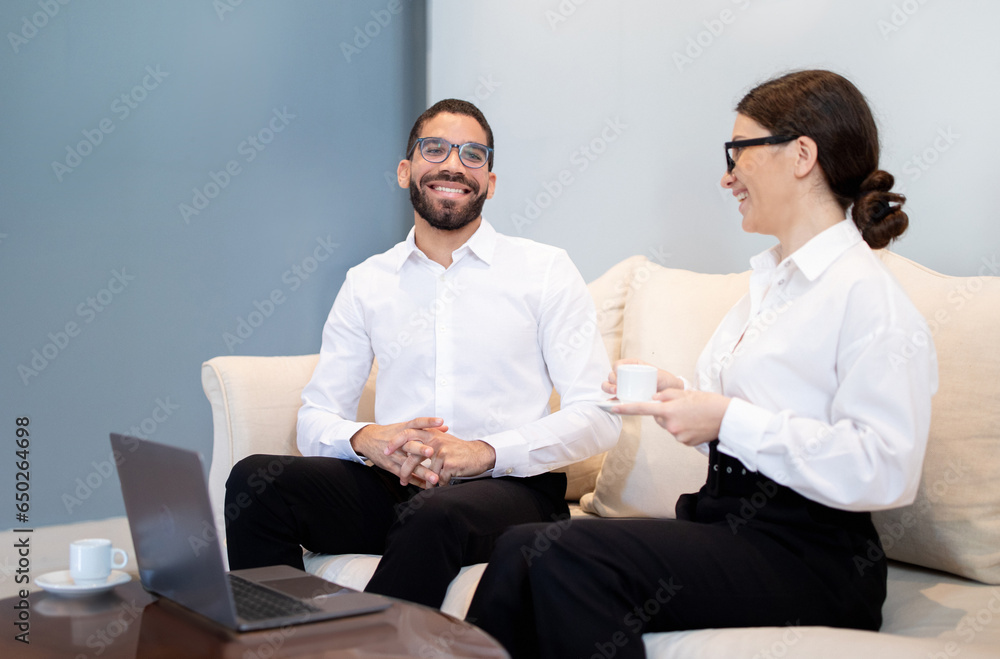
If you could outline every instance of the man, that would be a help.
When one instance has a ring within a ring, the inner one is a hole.
[[[283,563],[302,568],[302,547],[317,552],[383,554],[366,590],[438,607],[461,566],[487,561],[497,538],[509,525],[553,521],[567,516],[565,474],[550,471],[608,449],[618,439],[620,420],[596,407],[610,366],[596,326],[594,306],[580,275],[563,250],[499,234],[481,216],[482,206],[494,194],[493,134],[485,118],[473,104],[453,99],[437,103],[417,119],[397,171],[399,186],[409,188],[415,224],[405,241],[351,269],[326,321],[318,365],[304,393],[296,432],[302,457],[288,459],[280,475],[263,487],[252,477],[275,457],[253,455],[235,465],[227,483],[227,502],[248,495],[254,502],[226,526],[231,568],[236,569]],[[374,358],[378,364],[374,425],[353,421]],[[548,400],[553,384],[561,396],[561,410],[548,415]]]

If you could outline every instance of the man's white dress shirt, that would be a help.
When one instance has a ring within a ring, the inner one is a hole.
[[[503,236],[484,220],[473,236],[452,254],[453,262],[447,269],[426,257],[416,246],[412,229],[405,241],[349,270],[325,325],[318,365],[303,393],[297,428],[299,450],[305,455],[331,456],[361,462],[349,440],[364,424],[355,421],[359,399],[375,357],[378,362],[375,410],[376,424],[391,424],[419,417],[441,417],[452,435],[465,440],[481,439],[495,448],[496,462],[492,475],[533,476],[608,450],[617,440],[622,422],[594,404],[606,398],[600,387],[611,369],[603,342],[597,330],[595,307],[582,278],[564,250],[520,238]],[[549,415],[548,404],[553,385],[561,396],[561,410]]]
[[[838,509],[861,511],[889,508],[912,503],[917,490],[930,423],[931,399],[937,388],[937,360],[929,328],[901,287],[864,242],[853,222],[845,220],[826,230],[779,263],[775,247],[753,257],[750,291],[726,316],[699,358],[697,388],[733,397],[720,428],[719,450],[739,459],[749,470],[757,471],[811,499]]]

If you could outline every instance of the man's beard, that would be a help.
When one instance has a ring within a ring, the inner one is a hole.
[[[479,185],[458,173],[454,176],[440,175],[422,182],[426,186],[439,181],[445,182],[457,181],[466,185],[471,189],[470,198],[464,202],[464,207],[460,206],[458,201],[449,199],[442,199],[437,206],[428,199],[426,195],[412,179],[409,187],[411,204],[416,212],[427,221],[429,225],[437,229],[447,231],[456,231],[466,226],[480,216],[487,196],[485,192],[478,196],[474,196],[479,190]]]

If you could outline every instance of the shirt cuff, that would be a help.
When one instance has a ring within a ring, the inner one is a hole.
[[[356,453],[351,444],[350,439],[359,431],[366,426],[371,424],[367,422],[355,422],[344,420],[336,429],[339,436],[329,439],[322,438],[317,447],[321,456],[351,460],[363,464],[367,458]]]
[[[720,427],[719,438],[719,447],[722,452],[738,459],[751,471],[758,471],[757,457],[766,431],[774,416],[771,412],[738,398],[731,398]]]
[[[515,430],[510,430],[485,437],[481,439],[495,450],[496,458],[492,477],[511,476],[523,475],[518,472],[527,466],[529,453],[527,443],[521,433]]]

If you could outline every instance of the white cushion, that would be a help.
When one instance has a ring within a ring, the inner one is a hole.
[[[931,427],[921,484],[914,505],[872,514],[888,557],[941,570],[1000,585],[1000,398],[1000,277],[947,277],[897,255],[883,251],[882,258],[927,319],[938,354],[940,386],[932,402]],[[914,337],[919,342],[927,337]]]
[[[1000,588],[989,588],[972,581],[903,564],[890,562],[888,576],[888,593],[883,609],[884,624],[880,632],[805,626],[772,627],[697,630],[643,635],[648,656],[658,659],[686,659],[690,657],[738,657],[802,659],[843,659],[849,657],[876,657],[880,659],[944,659],[953,657],[983,659],[1000,657]]]
[[[636,262],[625,307],[621,357],[639,358],[693,381],[697,357],[726,312],[748,289],[749,274],[711,275],[663,267],[644,259]],[[650,417],[624,417],[622,434],[618,444],[607,453],[593,493],[582,497],[581,504],[585,510],[607,517],[675,517],[674,507],[680,494],[697,491],[705,481],[708,460],[700,452],[679,443]]]

